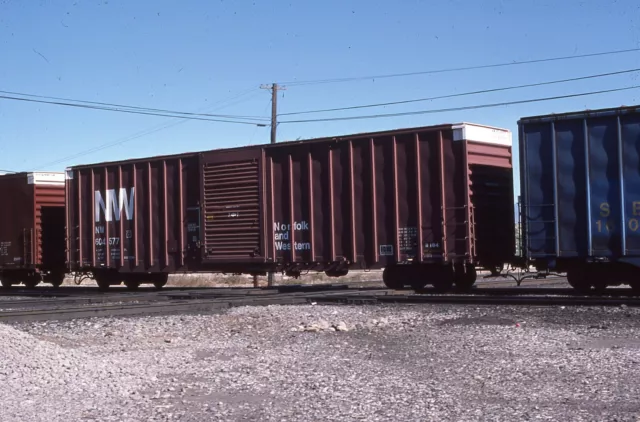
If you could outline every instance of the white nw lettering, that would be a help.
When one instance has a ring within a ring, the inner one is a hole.
[[[120,221],[122,210],[124,209],[127,220],[132,220],[134,215],[134,204],[135,188],[132,187],[128,198],[126,188],[119,188],[119,195],[116,194],[115,189],[110,189],[106,191],[106,202],[100,191],[95,191],[95,222],[98,223],[101,221],[101,209],[105,216],[105,222],[112,222],[115,215],[115,221]]]

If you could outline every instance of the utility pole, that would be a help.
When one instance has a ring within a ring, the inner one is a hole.
[[[272,96],[272,106],[271,123],[271,127],[270,144],[276,144],[277,124],[277,92],[280,90],[286,90],[286,88],[280,86],[276,83],[269,85],[261,85],[260,89],[270,89]],[[274,282],[274,273],[269,270],[267,279],[267,283],[269,287],[273,286]]]
[[[275,82],[272,86],[272,104],[271,127],[271,138],[270,140],[272,144],[276,144],[277,121],[277,96],[278,86]]]
[[[262,85],[259,87],[262,89],[267,89],[271,90],[272,98],[272,103],[271,126],[271,134],[270,143],[274,144],[276,143],[277,123],[277,92],[282,90],[286,90],[286,87],[280,86],[276,83],[272,83],[274,84]]]

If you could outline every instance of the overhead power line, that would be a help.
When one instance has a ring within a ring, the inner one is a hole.
[[[178,114],[168,114],[173,112],[161,113],[157,112],[127,109],[123,109],[111,107],[85,104],[77,104],[66,102],[42,100],[39,100],[27,98],[21,98],[12,96],[0,95],[0,99],[21,101],[47,104],[72,107],[108,111],[135,114],[156,116],[163,117],[183,118],[187,119],[217,122],[251,125],[265,125],[269,122],[259,121],[246,121],[210,118],[205,115],[194,113],[178,112]]]
[[[505,87],[466,92],[462,93],[422,98],[398,101],[344,107],[313,110],[284,113],[279,114],[279,116],[286,116],[306,114],[341,111],[388,106],[428,101],[465,96],[496,92],[510,90],[570,82],[616,75],[636,72],[640,71],[640,68],[639,68],[580,77],[558,80],[535,83]]]
[[[541,98],[537,98],[515,101],[495,103],[467,106],[448,108],[425,110],[418,111],[358,116],[340,117],[312,119],[296,120],[280,121],[279,124],[306,123],[317,122],[340,121],[366,119],[406,116],[412,115],[429,114],[476,109],[487,108],[512,105],[547,101],[570,98],[608,93],[628,90],[640,88],[640,85],[627,87],[573,94]]]
[[[138,139],[171,127],[191,121],[192,120],[183,117],[179,117],[180,120],[150,128],[119,139],[115,141],[101,144],[86,150],[80,151],[76,153],[44,164],[37,167],[38,168],[43,168],[59,164],[100,151],[116,146],[121,145],[132,140]],[[218,101],[211,105],[200,109],[200,110],[211,109],[215,110],[224,108],[238,103],[224,105],[214,108],[214,106],[233,101],[255,90],[254,94],[258,93],[258,88],[250,88],[224,100]],[[255,95],[252,95],[240,101],[241,102],[253,97]]]
[[[640,47],[630,49],[566,56],[537,59],[522,61],[516,61],[492,64],[430,70],[402,73],[375,75],[370,76],[352,77],[298,81],[292,81],[278,82],[291,86],[312,85],[319,84],[336,83],[375,79],[382,79],[402,77],[463,71],[502,67],[547,62],[577,59],[582,58],[620,54],[640,51]]]
[[[167,113],[171,114],[190,115],[209,117],[226,118],[234,118],[248,120],[268,120],[268,118],[259,116],[250,116],[228,115],[201,113],[186,112],[163,109],[135,106],[119,104],[100,102],[48,96],[0,90],[0,94],[3,94],[15,96],[36,98],[50,100],[66,102],[70,102],[110,107],[138,110],[150,112]]]

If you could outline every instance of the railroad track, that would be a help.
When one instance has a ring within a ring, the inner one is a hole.
[[[370,281],[343,284],[287,285],[268,288],[171,288],[159,291],[153,290],[133,292],[124,290],[120,292],[101,292],[97,289],[47,289],[36,299],[15,299],[0,301],[0,322],[40,321],[98,317],[116,317],[208,313],[219,313],[236,306],[294,305],[310,304],[442,304],[568,306],[640,306],[640,297],[632,297],[630,289],[609,289],[606,296],[589,296],[581,295],[569,288],[564,278],[557,277],[531,281],[518,287],[510,280],[481,280],[472,291],[467,293],[436,293],[428,288],[419,292],[408,289],[390,290]],[[60,296],[48,296],[51,290]]]
[[[184,288],[171,287],[158,291],[154,289],[144,289],[134,292],[126,290],[104,292],[95,287],[72,287],[28,289],[16,289],[0,291],[0,312],[6,313],[9,309],[15,311],[56,309],[89,306],[96,308],[98,304],[126,305],[140,305],[145,303],[166,302],[180,300],[187,300],[195,305],[194,299],[206,300],[227,297],[236,297],[249,299],[258,296],[262,297],[280,295],[281,298],[284,293],[295,293],[299,294],[316,292],[335,291],[356,291],[360,294],[365,291],[388,294],[392,291],[382,286],[382,281],[363,281],[340,284],[309,284],[283,285],[261,288],[232,287],[196,288]],[[497,295],[501,288],[507,288],[515,285],[513,281],[503,280],[482,281],[478,285],[477,290],[493,290]],[[539,281],[539,285],[546,287],[562,287],[567,285],[564,280],[545,279]],[[532,293],[531,287],[518,287],[518,291],[522,293]],[[406,289],[394,292],[403,294],[412,290]]]
[[[280,291],[242,289],[213,292],[209,289],[185,292],[173,292],[151,295],[143,294],[124,296],[60,298],[43,301],[12,301],[6,305],[18,305],[18,309],[0,309],[0,322],[14,322],[71,319],[97,317],[118,317],[184,314],[221,313],[232,307],[244,306],[291,305],[318,304],[367,305],[432,304],[495,305],[570,306],[640,306],[640,297],[629,296],[631,289],[612,289],[607,296],[583,296],[569,289],[555,288],[481,288],[465,294],[447,293],[443,294],[379,288],[354,288],[350,286],[318,286],[314,289],[296,289],[291,286]]]
[[[370,295],[362,294],[358,295],[340,294],[316,298],[315,303],[323,304],[364,305],[387,304],[446,304],[469,305],[519,305],[542,306],[617,306],[640,307],[640,297],[628,296],[621,294],[610,296],[551,295],[508,294],[421,294]]]
[[[99,290],[97,286],[92,285],[74,286],[65,285],[58,288],[44,285],[31,289],[21,286],[14,286],[10,289],[0,289],[0,301],[5,297],[21,297],[54,298],[82,295],[98,295],[102,296],[113,295],[123,296],[128,295],[162,293],[171,292],[202,291],[209,290],[219,292],[224,291],[233,292],[260,291],[265,289],[282,291],[287,289],[314,288],[324,289],[328,287],[343,286],[347,285],[351,287],[383,287],[383,280],[349,281],[338,283],[306,284],[303,279],[300,284],[279,285],[269,288],[237,287],[224,287],[216,286],[201,288],[167,286],[159,292],[151,287],[142,287],[139,291],[133,292],[119,287],[115,287],[106,292]],[[522,287],[558,285],[567,285],[565,277],[550,276],[542,279],[528,279],[522,283]],[[479,277],[476,286],[481,287],[501,287],[516,286],[516,282],[509,277],[491,278],[486,279]]]
[[[18,300],[6,302],[0,310],[0,322],[13,322],[76,319],[78,318],[140,316],[203,313],[219,313],[231,307],[244,306],[291,305],[309,304],[317,297],[343,293],[347,286],[332,286],[323,288],[297,290],[289,288],[281,290],[242,292],[238,291],[216,292],[207,291],[185,292],[170,294],[114,296],[102,297],[72,297],[44,300]],[[370,288],[357,291],[351,291],[349,295],[364,294],[374,294]]]

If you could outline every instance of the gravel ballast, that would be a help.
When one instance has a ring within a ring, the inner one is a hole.
[[[426,305],[394,307],[280,306],[233,309],[223,315],[104,319],[0,325],[0,384],[5,392],[0,421],[141,420],[364,421],[512,421],[517,420],[640,421],[639,380],[640,346],[640,311],[626,308],[571,308],[475,307]]]

